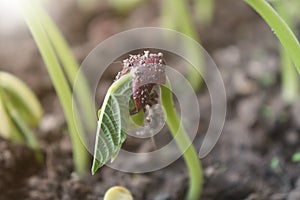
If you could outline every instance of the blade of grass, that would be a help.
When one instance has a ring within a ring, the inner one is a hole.
[[[292,103],[296,101],[297,99],[298,94],[299,90],[299,84],[298,75],[292,61],[289,56],[286,50],[281,46],[280,48],[281,66],[282,67],[281,76],[282,85],[281,86],[282,96],[284,100],[288,103]],[[282,1],[276,1],[275,0],[274,5],[280,16],[284,19],[287,24],[291,29],[295,30],[295,28],[293,22],[293,13],[291,13],[288,9],[286,2]]]
[[[93,131],[96,124],[94,121],[94,116],[93,103],[87,81],[82,73],[78,73],[79,66],[74,57],[71,53],[68,45],[66,41],[54,23],[38,2],[35,0],[34,9],[39,17],[41,23],[46,31],[49,38],[53,45],[53,47],[57,55],[60,60],[65,71],[69,81],[71,85],[75,85],[75,81],[81,82],[78,85],[78,89],[74,90],[75,94],[78,99],[79,104],[82,109],[83,116],[84,121],[88,128],[89,132]]]
[[[185,0],[165,0],[163,2],[162,21],[162,25],[169,28],[175,29],[179,31],[197,41],[201,41],[200,40],[197,34],[197,30],[193,24],[191,16],[189,15],[188,2]],[[205,64],[204,58],[201,51],[200,53],[198,48],[196,49],[186,44],[185,48],[188,54],[193,56],[197,62],[197,66],[188,65],[187,77],[193,88],[196,91],[200,89],[203,83],[203,79],[200,75],[199,71],[202,72],[204,71],[204,62]]]
[[[300,47],[299,42],[294,34],[290,28],[285,22],[278,14],[270,5],[269,3],[264,0],[243,0],[252,7],[266,22],[271,28],[274,32],[280,41],[282,45],[288,53],[288,54],[294,63],[296,68],[297,68],[298,73],[300,73]]]
[[[184,0],[176,0],[172,2],[177,11],[177,18],[179,21],[179,30],[181,31],[188,36],[197,41],[200,42],[200,40],[197,34],[197,30],[196,30],[191,17],[189,14],[190,13],[188,7],[188,1]],[[186,46],[186,50],[189,52],[187,53],[191,55],[198,61],[196,62],[198,66],[194,66],[190,66],[187,74],[188,79],[190,82],[194,90],[196,91],[200,89],[203,83],[203,80],[198,71],[204,72],[204,58],[201,51],[199,53],[198,49],[191,48],[190,46]],[[199,69],[195,69],[195,67]]]
[[[292,103],[296,101],[298,96],[299,88],[299,84],[298,75],[294,66],[286,50],[285,49],[281,49],[281,60],[282,70],[281,74],[282,84],[282,96],[284,100],[288,103]]]
[[[69,129],[73,147],[73,156],[75,167],[77,173],[82,174],[85,172],[87,163],[87,153],[85,148],[81,142],[76,128],[75,123],[72,112],[72,97],[71,92],[63,72],[61,68],[52,46],[42,26],[38,20],[40,16],[37,16],[35,11],[30,4],[30,1],[20,1],[22,7],[22,11],[27,24],[38,47],[46,66],[51,78],[53,84],[62,105],[66,118]]]
[[[194,4],[196,15],[196,16],[200,22],[204,25],[209,25],[212,21],[214,16],[215,4],[215,0],[194,0]]]

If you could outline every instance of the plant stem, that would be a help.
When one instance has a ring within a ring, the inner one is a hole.
[[[296,101],[297,99],[299,88],[299,84],[298,75],[292,61],[289,56],[286,50],[281,46],[280,48],[281,66],[281,91],[283,99],[288,103],[292,103]],[[285,21],[290,28],[294,30],[295,30],[295,26],[293,22],[293,12],[290,12],[288,6],[286,2],[280,1],[276,1],[278,2],[274,2],[274,6],[279,14]]]
[[[282,66],[281,79],[282,83],[281,88],[282,96],[285,101],[290,104],[293,103],[297,100],[299,89],[299,84],[298,75],[296,71],[296,68],[294,67],[292,62],[288,54],[285,49],[281,48],[280,50],[281,60],[281,68]]]
[[[196,30],[191,17],[189,14],[188,1],[186,0],[167,0],[163,1],[163,8],[162,25],[166,27],[174,29],[179,31],[191,38],[197,41],[201,41],[200,40],[197,34],[197,30]],[[203,80],[199,72],[204,72],[204,56],[201,51],[193,46],[187,44],[183,44],[184,48],[188,55],[191,55],[196,61],[196,66],[188,65],[187,77],[194,90],[197,91],[202,87]],[[197,69],[194,68],[197,67]]]
[[[54,51],[48,37],[39,21],[39,16],[35,15],[35,11],[30,5],[30,1],[20,1],[22,5],[22,10],[24,14],[25,19],[29,28],[38,47],[46,66],[52,80],[52,82],[62,105],[66,118],[70,133],[73,146],[73,156],[75,165],[75,169],[79,174],[83,174],[85,172],[87,163],[87,153],[85,148],[81,142],[80,138],[77,131],[73,117],[72,106],[72,97],[70,89],[67,82]]]
[[[298,71],[299,74],[300,72],[300,46],[298,40],[289,27],[273,8],[264,0],[243,0],[258,12],[261,16],[272,29],[280,41],[283,46],[286,50],[293,61]]]
[[[201,164],[194,147],[187,134],[182,126],[177,114],[174,104],[171,91],[168,84],[160,86],[161,94],[160,94],[162,106],[166,120],[170,130],[180,149],[183,154],[183,156],[188,168],[190,176],[190,182],[189,189],[186,200],[198,200],[201,194],[203,185],[203,176]]]
[[[196,13],[196,18],[204,25],[210,25],[213,20],[215,8],[215,0],[194,0],[194,5]]]
[[[201,42],[197,34],[197,30],[193,24],[192,18],[190,15],[188,4],[189,6],[189,4],[187,0],[176,0],[171,2],[171,4],[173,4],[176,9],[177,14],[176,16],[179,22],[179,30],[181,31],[189,37],[199,42]],[[198,48],[194,48],[194,46],[190,46],[184,43],[187,53],[192,56],[197,62],[196,61],[197,66],[190,65],[189,66],[188,68],[187,77],[194,90],[197,91],[202,87],[203,81],[202,77],[200,75],[199,71],[203,72],[204,70],[204,57],[202,53]],[[199,70],[195,69],[196,66]]]
[[[79,101],[80,106],[84,115],[83,119],[85,119],[84,121],[87,125],[89,131],[95,130],[94,129],[95,124],[93,120],[94,118],[93,103],[86,79],[82,73],[78,73],[79,69],[79,66],[73,55],[71,54],[70,49],[66,41],[56,26],[48,15],[41,6],[38,1],[35,1],[34,9],[36,10],[38,17],[39,15],[40,22],[43,26],[49,38],[53,45],[54,50],[57,52],[57,55],[61,61],[63,67],[65,71],[71,85],[74,85],[76,80],[81,83],[76,85],[78,85],[78,89],[74,90],[74,92]]]

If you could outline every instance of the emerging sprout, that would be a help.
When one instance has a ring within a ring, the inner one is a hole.
[[[99,119],[95,145],[94,156],[95,154],[92,170],[93,174],[109,160],[113,161],[117,155],[122,145],[126,138],[126,134],[128,130],[130,119],[137,124],[142,124],[144,116],[143,112],[145,109],[146,105],[155,105],[158,101],[158,95],[154,87],[164,84],[166,80],[165,70],[162,58],[163,57],[162,53],[155,54],[145,51],[144,54],[132,55],[127,59],[123,61],[123,70],[117,74],[116,80],[109,89],[106,95],[101,109],[98,113]],[[131,118],[129,115],[135,115]]]
[[[14,140],[18,137],[20,141],[28,139],[24,129],[20,128],[26,125],[26,127],[31,128],[36,127],[39,123],[42,116],[42,109],[40,104],[38,100],[32,91],[27,85],[17,78],[10,74],[5,72],[0,72],[0,111],[1,121],[8,122],[0,127],[0,135],[5,138]]]
[[[5,72],[0,72],[0,119],[1,123],[0,130],[0,136],[15,142],[25,142],[29,146],[37,151],[37,155],[40,160],[40,156],[38,150],[38,146],[36,138],[31,129],[38,125],[42,116],[42,109],[40,104],[38,100],[32,91],[27,85],[17,78],[10,74]]]
[[[144,54],[132,55],[127,59],[123,61],[123,70],[117,75],[116,80],[110,87],[106,95],[101,109],[98,113],[99,118],[94,151],[94,158],[92,168],[92,175],[108,161],[113,159],[117,156],[126,137],[127,130],[129,126],[130,119],[140,125],[144,116],[143,113],[146,108],[157,103],[159,97],[167,123],[169,127],[170,131],[182,152],[190,174],[190,187],[186,199],[189,200],[195,200],[199,199],[202,189],[203,178],[201,165],[196,152],[187,134],[182,126],[174,105],[170,84],[167,80],[164,66],[162,53],[154,54],[149,53],[149,51],[145,51]],[[117,199],[124,199],[113,196],[104,200]],[[160,96],[154,88],[159,86],[160,90]]]
[[[133,200],[133,198],[130,192],[130,191],[125,188],[121,186],[116,186],[112,187],[105,193],[104,200]]]
[[[153,54],[154,53],[149,54],[149,51],[144,51],[143,55],[137,54],[139,55],[130,55],[130,58],[123,61],[123,70],[117,75],[116,79],[120,78],[124,75],[130,72],[133,72],[133,84],[132,82],[133,97],[135,108],[129,112],[132,114],[136,114],[142,109],[144,109],[146,105],[152,105],[157,103],[158,94],[152,89],[156,86],[160,84],[165,84],[166,80],[165,69],[163,59],[163,53]]]

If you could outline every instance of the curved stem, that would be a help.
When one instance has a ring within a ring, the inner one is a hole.
[[[190,176],[190,182],[188,194],[186,199],[191,200],[198,200],[200,196],[202,191],[203,181],[203,176],[201,164],[194,147],[187,134],[182,126],[177,114],[173,101],[172,94],[171,90],[169,88],[169,84],[160,86],[161,92],[161,100],[162,106],[167,123],[172,134],[180,149],[183,154],[184,159],[187,165]]]
[[[272,29],[280,41],[283,46],[287,51],[289,55],[293,61],[298,71],[299,74],[300,72],[300,45],[297,39],[290,28],[289,27],[285,22],[270,5],[269,3],[268,3],[264,0],[246,0],[244,1],[252,7],[252,8],[256,10]]]

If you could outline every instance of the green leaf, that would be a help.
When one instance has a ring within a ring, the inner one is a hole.
[[[109,160],[113,161],[117,155],[120,149],[122,144],[126,138],[126,134],[130,117],[129,112],[129,101],[132,95],[132,77],[131,73],[125,75],[112,84],[107,93],[104,100],[103,104],[101,108],[98,112],[99,117],[94,150],[94,159],[92,167],[92,175]]]

